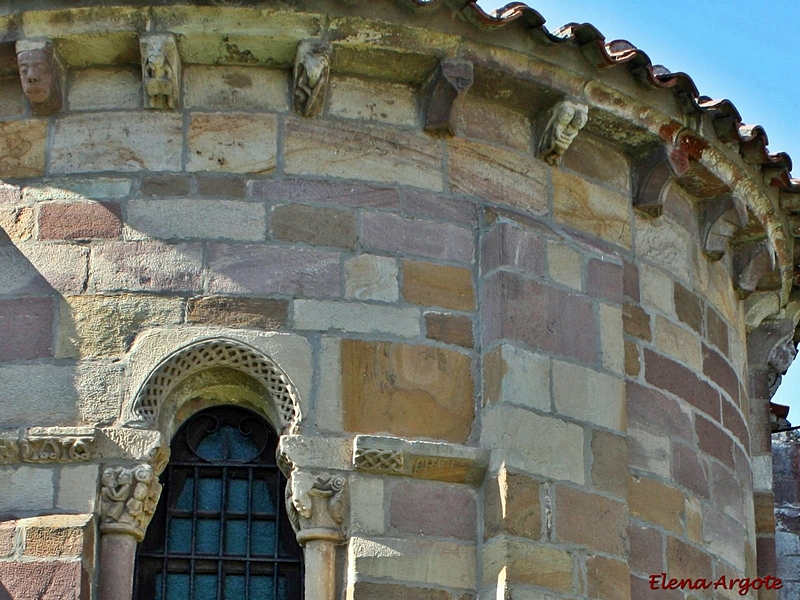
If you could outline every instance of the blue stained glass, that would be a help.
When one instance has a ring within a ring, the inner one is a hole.
[[[275,549],[275,523],[271,521],[253,521],[252,525],[250,541],[251,545],[251,554],[261,556],[270,556],[274,555]]]
[[[197,575],[195,579],[193,600],[216,600],[217,596],[217,575]]]
[[[162,600],[161,590],[162,586],[163,576],[161,573],[157,573],[155,576],[154,600]]]
[[[184,480],[184,484],[178,495],[177,500],[175,503],[175,508],[179,510],[188,511],[192,511],[194,488],[194,479],[188,477]]]
[[[198,484],[198,510],[220,511],[222,483],[220,479],[200,478]]]
[[[252,511],[259,513],[267,513],[271,514],[275,512],[275,504],[271,493],[266,481],[260,480],[255,480],[253,483],[252,494]]]
[[[245,598],[245,580],[244,576],[227,575],[225,579],[224,590],[225,600],[240,600]]]
[[[245,513],[247,510],[247,503],[248,481],[241,479],[232,479],[228,481],[227,500],[227,512]]]
[[[207,435],[198,445],[196,451],[201,458],[208,461],[234,461],[249,462],[258,456],[260,449],[254,444],[252,440],[244,436],[235,428],[229,425],[221,426],[216,432]]]
[[[225,555],[245,555],[247,544],[247,526],[246,521],[236,520],[230,520],[226,522],[225,541]]]
[[[202,519],[197,521],[196,540],[196,552],[206,554],[217,554],[219,550],[219,545],[220,523],[216,520],[210,520]]]
[[[272,576],[255,576],[251,578],[250,587],[250,594],[251,598],[257,598],[260,600],[274,600],[274,585]]]
[[[190,576],[187,574],[167,574],[167,597],[171,600],[189,600],[189,592]]]
[[[173,518],[170,522],[169,528],[168,545],[170,552],[183,553],[189,553],[191,549],[191,543],[192,519],[179,519]]]

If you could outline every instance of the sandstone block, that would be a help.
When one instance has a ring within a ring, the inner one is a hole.
[[[276,119],[273,115],[253,114],[204,114],[194,113],[187,132],[188,160],[186,170],[191,172],[204,171],[221,171],[237,173],[268,173],[274,170],[276,165],[277,145],[276,139],[277,127]]]
[[[14,543],[16,531],[16,526],[17,522],[13,520],[10,521],[0,522],[0,557],[4,558],[10,556],[15,550]]]
[[[403,437],[423,437],[464,443],[470,434],[474,413],[470,356],[450,350],[427,346],[353,340],[343,340],[341,348],[342,372],[342,393],[345,431],[364,433],[384,432]]]
[[[6,562],[0,563],[0,580],[8,593],[8,597],[17,600],[78,600],[88,593],[88,588],[82,582],[82,566],[80,562],[43,561],[34,562]]]
[[[589,261],[587,276],[587,292],[590,296],[602,298],[610,302],[620,304],[623,298],[623,271],[621,266],[619,265],[601,260],[594,259]]]
[[[51,294],[55,292],[63,294],[74,294],[82,292],[85,286],[88,257],[88,251],[85,247],[69,244],[36,244],[28,243],[15,246],[0,246],[0,294],[10,296]]]
[[[369,121],[380,121],[397,125],[412,127],[417,126],[417,107],[416,90],[410,86],[374,80],[365,80],[348,77],[335,77],[331,78],[329,93],[330,94],[328,112],[332,116]]]
[[[506,582],[536,586],[562,592],[571,591],[573,583],[573,557],[565,551],[548,546],[509,539],[502,537],[483,545],[483,586],[496,585],[504,570]]]
[[[265,110],[277,112],[284,112],[288,110],[287,96],[288,90],[288,80],[284,71],[252,67],[227,65],[223,66],[189,65],[183,71],[184,103],[187,108],[197,108],[231,110]]]
[[[0,206],[0,244],[4,244],[11,243],[16,244],[31,240],[33,236],[34,224],[33,209],[29,207],[12,206]]]
[[[685,521],[686,537],[691,541],[700,545],[703,541],[703,514],[702,507],[698,499],[687,495],[685,509]]]
[[[399,192],[395,189],[380,187],[366,184],[319,180],[289,179],[274,180],[267,179],[254,181],[251,190],[251,194],[254,198],[272,201],[293,201],[303,203],[316,203],[336,206],[374,208],[381,208],[393,210],[399,210],[400,206]]]
[[[467,348],[473,348],[474,344],[473,333],[473,323],[470,317],[463,315],[455,315],[433,312],[425,312],[423,316],[425,325],[426,338]]]
[[[637,345],[631,341],[625,340],[624,345],[625,374],[633,378],[637,378],[641,370],[641,361]]]
[[[556,488],[555,511],[555,526],[557,535],[560,540],[586,545],[589,549],[621,556],[625,554],[627,543],[627,529],[628,517],[625,505],[607,498],[558,484]]]
[[[450,198],[442,195],[420,190],[408,189],[403,191],[402,200],[402,207],[403,213],[409,216],[441,220],[468,227],[476,227],[478,222],[477,209],[477,204],[460,198]]]
[[[89,200],[98,200],[123,198],[129,195],[132,185],[131,179],[126,177],[107,177],[93,176],[88,178],[78,177],[67,177],[59,179],[50,179],[48,184],[38,184],[30,185],[24,188],[25,202],[45,202],[49,201],[64,202],[85,202]]]
[[[6,428],[36,423],[42,426],[72,424],[77,420],[77,395],[75,381],[75,370],[72,366],[52,365],[6,365],[0,367],[0,420]],[[50,481],[52,481],[52,471],[48,471]],[[19,490],[25,490],[23,485]]]
[[[342,398],[342,374],[340,344],[340,339],[323,336],[321,340],[321,349],[319,361],[319,385],[317,397],[315,414],[317,426],[324,431],[343,431]]]
[[[45,148],[47,129],[47,120],[35,119],[37,120],[12,121],[0,122],[0,179],[8,179],[43,176],[45,167]]]
[[[374,125],[309,121],[290,118],[286,123],[284,133],[284,150],[285,172],[289,174],[306,175],[322,175],[332,177],[363,179],[385,183],[398,183],[442,192],[442,151],[439,143],[421,135],[401,133],[396,129]]]
[[[738,439],[746,450],[749,451],[750,445],[750,436],[747,425],[742,415],[736,407],[726,399],[722,399],[722,413],[724,426]]]
[[[122,389],[123,368],[120,364],[91,361],[86,361],[77,366],[73,384],[78,397],[76,404],[80,421],[87,424],[96,425],[107,425],[111,423],[119,416],[122,399]]]
[[[675,281],[674,286],[674,302],[676,314],[681,321],[689,326],[698,334],[702,334],[703,316],[703,303],[698,297],[679,283]]]
[[[629,466],[636,470],[649,472],[665,478],[670,478],[670,456],[671,450],[670,439],[663,435],[658,435],[640,428],[631,426],[627,432]]]
[[[448,591],[435,589],[411,587],[405,585],[385,583],[377,583],[357,581],[349,591],[348,589],[347,600],[373,600],[377,598],[384,600],[451,600],[452,597]]]
[[[631,303],[625,303],[623,306],[623,329],[625,334],[647,341],[651,341],[652,337],[650,316],[641,306]]]
[[[147,236],[164,239],[203,239],[249,241],[263,241],[266,236],[266,212],[263,205],[244,201],[201,199],[162,199],[157,200],[143,199],[134,199],[127,203],[127,225]]]
[[[631,596],[629,568],[627,563],[598,556],[591,556],[587,561],[588,594],[590,598],[596,598],[602,600],[630,600]]]
[[[600,334],[603,365],[608,370],[620,375],[625,374],[625,343],[623,335],[623,312],[619,307],[599,303]]]
[[[657,529],[638,525],[629,525],[628,530],[628,536],[630,543],[629,565],[631,570],[647,575],[659,573],[664,571],[663,558],[663,536]]]
[[[189,299],[186,320],[190,323],[201,323],[235,327],[244,327],[266,329],[277,329],[284,326],[288,317],[288,301],[284,300],[229,297],[203,297]]]
[[[750,493],[744,489],[740,480],[730,471],[723,466],[712,461],[709,464],[709,476],[712,492],[711,496],[715,508],[723,512],[740,523],[747,523],[748,513],[753,510],[746,495]]]
[[[661,590],[654,591],[650,588],[649,577],[641,578],[631,575],[631,594],[632,598],[647,600],[684,600],[685,596],[681,590]]]
[[[639,274],[637,266],[633,263],[623,259],[623,290],[625,298],[631,299],[637,303],[640,299],[640,289]]]
[[[89,283],[90,288],[98,292],[117,291],[167,291],[174,292],[199,290],[202,285],[202,247],[198,244],[170,244],[149,242],[112,242],[93,246],[92,250]]]
[[[356,216],[354,212],[331,208],[307,206],[296,204],[275,206],[271,214],[272,234],[273,238],[285,241],[306,243],[319,246],[331,246],[352,249],[356,248]]]
[[[4,118],[9,117],[23,116],[27,108],[27,102],[22,89],[20,85],[20,81],[18,72],[14,72],[9,75],[0,77],[0,117]]]
[[[630,192],[630,169],[629,160],[626,154],[611,146],[599,138],[583,131],[572,142],[563,157],[562,166],[566,168],[580,173],[589,178],[614,188],[624,193]]]
[[[488,481],[485,490],[484,519],[485,523],[484,540],[503,534],[534,539],[539,539],[542,535],[542,518],[539,498],[540,482],[525,476],[502,469],[499,474]]]
[[[6,202],[10,203],[15,202],[19,202],[22,198],[22,191],[19,186],[6,183],[0,183],[0,202]]]
[[[84,358],[106,356],[118,356],[124,353],[133,336],[145,328],[160,325],[176,324],[183,322],[183,300],[179,298],[168,298],[125,295],[121,296],[74,296],[63,299],[59,315],[59,330],[56,354],[58,358],[77,357]]]
[[[345,297],[349,299],[368,300],[375,300],[387,302],[395,302],[399,299],[398,270],[397,261],[391,258],[365,254],[348,259],[344,264],[345,278]]]
[[[710,420],[705,418],[700,415],[695,415],[695,429],[700,449],[721,461],[732,469],[734,467],[733,458],[733,442],[730,436],[722,429]]]
[[[530,152],[532,141],[532,129],[530,120],[524,111],[514,110],[497,102],[468,92],[463,98],[455,117],[457,134],[463,137],[483,140],[518,150],[522,152]]]
[[[279,294],[318,297],[338,297],[340,282],[339,254],[334,252],[250,245],[233,245],[215,244],[208,249],[208,290],[213,293],[224,293],[266,295]]]
[[[70,240],[74,239],[115,238],[119,237],[122,227],[119,202],[102,202],[100,203],[72,203],[68,204],[52,203],[42,205],[39,209],[38,225],[39,229],[39,239],[61,239]]]
[[[448,184],[453,193],[480,197],[488,202],[510,205],[534,214],[543,215],[548,212],[548,173],[546,165],[529,154],[523,154],[489,145],[456,137],[448,141]]]
[[[419,337],[421,330],[419,311],[415,308],[347,302],[304,300],[294,300],[294,325],[296,329],[323,331],[339,331],[351,333],[387,333],[409,338]]]
[[[706,462],[699,454],[697,449],[683,444],[674,443],[672,453],[672,478],[679,485],[692,491],[700,497],[708,499],[710,495],[708,476],[708,467]]]
[[[592,462],[591,470],[592,484],[598,489],[623,497],[627,496],[627,481],[628,447],[626,438],[624,437],[593,429],[591,442]]]
[[[518,228],[506,223],[501,223],[487,234],[483,239],[482,267],[483,273],[487,274],[495,268],[504,267],[510,267],[528,274],[543,276],[545,271],[545,241],[538,232],[527,229]]]
[[[711,557],[701,550],[676,538],[669,536],[667,540],[666,549],[666,564],[669,577],[679,579],[689,578],[693,580],[703,578],[707,580],[712,580]]]
[[[719,393],[706,383],[698,378],[692,371],[665,357],[655,353],[648,349],[644,349],[645,365],[645,377],[648,383],[668,392],[675,394],[717,421],[720,419],[720,400]]]
[[[475,297],[471,269],[409,260],[402,260],[403,279],[402,292],[405,300],[411,303],[426,306],[435,306],[457,310],[468,311],[475,310]]]
[[[159,174],[145,177],[141,180],[140,190],[143,195],[150,196],[177,196],[188,195],[190,191],[191,181],[190,176],[175,174]]]
[[[623,380],[609,375],[576,365],[559,361],[553,361],[553,392],[556,411],[561,414],[613,430],[624,431],[626,427],[626,408],[625,385]]]
[[[53,335],[52,330],[54,318],[54,298],[26,298],[15,300],[0,300],[0,361],[29,360],[53,356]]]
[[[698,372],[702,371],[703,365],[699,338],[690,330],[682,327],[656,314],[655,323],[655,344],[660,351],[684,363],[694,371]]]
[[[501,451],[508,467],[553,479],[570,481],[581,485],[585,482],[583,441],[583,428],[574,424],[564,422],[556,418],[538,415],[524,409],[500,404],[484,412],[481,436],[482,446]]]
[[[668,271],[677,279],[689,282],[693,271],[692,258],[695,251],[696,243],[684,229],[666,219],[657,219],[636,215],[635,224],[636,255]]]
[[[683,525],[681,517],[684,509],[684,494],[677,489],[652,479],[644,477],[629,476],[628,507],[631,516],[639,518],[679,534],[683,534]]]
[[[671,316],[675,314],[674,295],[674,282],[670,277],[660,270],[642,263],[639,267],[639,278],[641,290],[641,301],[643,305],[657,309],[666,315]]]
[[[378,477],[353,475],[350,479],[350,526],[352,530],[366,534],[383,534],[385,530],[385,516],[384,499],[385,491],[384,480]]]
[[[485,356],[483,366],[484,392],[484,405],[501,402],[534,408],[542,411],[551,412],[550,393],[550,359],[507,344],[502,344]]]
[[[628,421],[630,427],[638,427],[653,433],[694,443],[694,434],[690,412],[675,400],[668,397],[656,390],[628,381],[626,385],[627,389],[627,401]]]
[[[60,469],[56,491],[55,504],[56,508],[67,511],[76,511],[82,513],[90,514],[94,513],[97,494],[97,486],[99,479],[99,467],[95,463],[85,465],[74,465],[64,466]]]
[[[51,149],[50,170],[54,173],[73,173],[87,170],[96,171],[180,171],[182,150],[181,115],[160,111],[137,111],[133,112],[118,112],[84,113],[61,117],[57,120]]]
[[[51,468],[45,467],[18,466],[16,467],[0,467],[0,472],[4,481],[4,492],[0,499],[0,511],[7,513],[52,509],[54,498],[53,473]],[[5,583],[5,579],[0,578]]]
[[[726,392],[730,398],[734,403],[738,403],[740,382],[734,370],[723,357],[715,350],[703,344],[702,351],[703,372]]]
[[[357,578],[385,578],[403,581],[425,583],[430,585],[466,589],[473,589],[476,583],[475,568],[476,555],[475,546],[472,544],[384,538],[374,540],[353,536],[349,545],[349,564]]]
[[[245,198],[247,194],[247,179],[240,177],[201,173],[197,173],[195,177],[197,188],[197,193],[202,196],[207,196],[222,197],[226,199]]]
[[[551,279],[558,283],[566,286],[579,292],[582,290],[582,266],[583,258],[581,253],[561,243],[549,241],[547,244],[547,257],[548,273]]]
[[[557,169],[552,171],[554,212],[556,222],[570,226],[626,248],[631,248],[631,225],[628,211],[629,201],[622,195]]]
[[[82,555],[85,547],[91,544],[92,532],[90,531],[92,514],[81,514],[79,515],[54,515],[23,519],[19,523],[25,530],[25,536],[24,555],[34,557],[78,557]]]
[[[392,483],[389,509],[391,527],[400,534],[425,535],[456,538],[466,540],[476,540],[477,510],[474,494],[468,487],[451,485],[435,482],[409,482],[401,480]]]
[[[397,252],[439,260],[469,262],[473,259],[474,243],[472,231],[452,224],[418,219],[408,219],[392,214],[375,212],[361,215],[361,224],[359,237],[363,246],[369,249],[390,252]]]
[[[74,111],[112,109],[120,110],[142,108],[141,73],[140,69],[114,68],[90,68],[70,72],[70,84],[68,90],[67,103],[70,110]]]

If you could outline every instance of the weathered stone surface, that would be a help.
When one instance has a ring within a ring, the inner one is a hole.
[[[417,125],[416,90],[410,86],[374,80],[365,80],[348,77],[332,77],[330,84],[328,113],[332,116],[369,121],[380,121],[392,124],[413,127]]]
[[[144,328],[160,325],[176,324],[183,321],[184,304],[180,298],[167,298],[126,295],[122,296],[74,296],[63,299],[59,314],[59,332],[56,353],[57,358],[78,357],[83,358],[105,356],[117,356],[124,353],[133,336]]]
[[[675,482],[685,488],[690,490],[702,498],[710,498],[710,492],[706,461],[702,459],[695,448],[682,444],[674,443],[672,451],[672,476]]]
[[[734,466],[733,459],[733,440],[724,430],[717,426],[714,422],[699,415],[695,416],[695,428],[700,449],[716,458],[731,468]]]
[[[0,300],[0,361],[29,360],[53,356],[53,337],[54,303],[53,298],[29,298],[14,300]]]
[[[350,183],[334,181],[294,179],[270,180],[272,179],[253,181],[251,193],[254,198],[285,202],[289,201],[328,204],[336,206],[380,208],[399,210],[400,206],[400,197],[398,191],[394,189],[359,183]]]
[[[655,343],[659,350],[690,367],[694,371],[698,372],[702,371],[702,357],[699,338],[695,333],[656,314],[655,325]]]
[[[556,222],[571,226],[626,248],[631,248],[631,227],[628,209],[630,202],[625,196],[588,182],[582,179],[559,170],[552,171],[554,202],[554,213]]]
[[[703,318],[702,307],[702,301],[690,291],[676,281],[674,287],[674,302],[676,314],[680,320],[690,326],[698,334],[702,333]]]
[[[44,174],[45,164],[45,147],[47,124],[46,120],[27,120],[23,121],[8,121],[0,123],[0,178],[5,179],[32,177],[37,177]]]
[[[227,65],[223,66],[189,65],[183,69],[184,103],[187,108],[197,108],[231,110],[265,110],[279,112],[288,111],[287,95],[288,91],[288,80],[284,71],[242,66]]]
[[[718,313],[718,312],[710,307],[705,310],[706,320],[706,327],[705,325],[706,336],[709,342],[714,345],[727,355],[729,352],[729,339],[728,328],[723,318]]]
[[[567,480],[581,485],[585,482],[583,443],[583,428],[574,424],[564,422],[556,418],[538,415],[522,408],[500,404],[484,412],[481,436],[482,446],[494,449],[503,456],[508,467],[554,479]]]
[[[89,287],[97,292],[120,291],[168,291],[172,292],[200,290],[202,283],[202,247],[198,244],[167,244],[160,242],[110,242],[92,247]]]
[[[417,338],[421,331],[419,310],[413,307],[404,307],[358,303],[348,303],[331,301],[294,300],[294,328],[321,331],[337,331],[357,333],[387,333],[408,338]]]
[[[476,539],[477,515],[476,501],[472,491],[465,486],[458,486],[429,482],[408,482],[403,480],[393,482],[389,507],[390,525],[397,533],[406,534],[436,536],[472,540]]]
[[[434,259],[467,262],[472,261],[474,244],[472,231],[455,225],[419,219],[406,219],[395,214],[377,213],[362,214],[359,238],[363,247],[380,251],[397,252]]]
[[[673,293],[674,286],[674,282],[670,277],[660,270],[645,264],[639,264],[639,278],[641,289],[641,301],[644,306],[655,308],[668,316],[675,315],[675,309]]]
[[[403,191],[402,198],[402,210],[407,216],[438,219],[459,225],[473,227],[477,225],[477,205],[473,202],[460,198],[452,198],[420,190],[408,189]]]
[[[128,177],[113,177],[94,176],[90,177],[67,177],[56,179],[49,179],[47,183],[27,185],[24,189],[24,201],[34,203],[51,201],[62,202],[85,202],[89,200],[110,200],[122,198],[128,196],[132,187],[132,180]]]
[[[385,491],[384,480],[378,477],[353,475],[350,479],[349,485],[350,509],[350,526],[352,530],[368,534],[382,534],[385,530],[385,516],[384,499]]]
[[[0,471],[6,486],[3,494],[0,498],[0,511],[7,513],[27,511],[52,509],[54,497],[53,474],[51,469],[27,466],[19,466],[15,467],[0,467]],[[0,577],[0,581],[6,584],[7,579]],[[4,424],[10,421],[4,420]]]
[[[691,496],[687,496],[684,513],[684,517],[686,533],[686,537],[691,541],[698,544],[702,543],[703,539],[703,511],[702,506],[699,500]]]
[[[452,597],[448,591],[435,589],[411,587],[405,585],[384,583],[376,583],[360,581],[356,581],[352,588],[352,594],[348,593],[347,600],[373,600],[377,598],[384,600],[451,600]]]
[[[688,578],[693,580],[700,579],[712,580],[711,558],[708,554],[676,538],[669,536],[667,540],[665,557],[667,570],[671,578],[681,579]]]
[[[559,539],[584,545],[593,550],[623,556],[627,545],[627,523],[628,517],[625,505],[601,496],[588,493],[559,484],[556,488],[555,511],[555,528]]]
[[[370,180],[385,183],[399,183],[438,191],[442,191],[442,150],[437,142],[421,135],[406,133],[376,125],[306,121],[292,119],[286,121],[284,133],[284,150],[285,172],[291,174],[313,175]]]
[[[551,411],[550,392],[550,362],[548,358],[508,344],[502,344],[486,355],[483,360],[484,405],[501,402],[534,408],[547,412]]]
[[[637,345],[631,341],[625,340],[624,345],[625,374],[635,378],[638,376],[641,371],[641,362]]]
[[[398,268],[396,259],[385,257],[366,254],[351,258],[344,263],[345,287],[345,297],[350,299],[367,300],[374,300],[388,302],[394,302],[399,299]]]
[[[734,403],[738,403],[740,382],[735,372],[722,355],[713,349],[703,344],[702,348],[703,370],[704,374],[711,379],[725,391]]]
[[[622,152],[595,136],[584,131],[573,140],[562,159],[562,167],[578,172],[589,178],[617,189],[625,194],[630,191],[630,166],[628,157]]]
[[[591,444],[592,460],[591,472],[592,484],[599,489],[623,497],[627,496],[627,481],[628,447],[626,438],[605,432],[594,430],[592,434]]]
[[[39,239],[67,239],[118,238],[122,227],[119,202],[100,202],[98,203],[72,203],[68,204],[52,203],[45,204],[39,207],[38,229]]]
[[[0,206],[0,244],[27,242],[33,237],[33,228],[34,224],[33,211],[32,207],[22,206]]]
[[[142,106],[141,78],[140,69],[114,68],[90,68],[70,72],[70,84],[68,88],[67,104],[71,111],[113,109],[117,110],[126,109],[136,109]]]
[[[0,117],[4,118],[9,117],[15,117],[24,115],[27,105],[24,94],[20,85],[20,80],[18,74],[0,77]]]
[[[8,597],[17,600],[78,600],[88,594],[88,590],[82,583],[82,568],[80,562],[38,561],[34,562],[6,562],[0,563],[0,578],[5,589],[9,593]]]
[[[499,538],[483,546],[483,586],[496,585],[504,570],[506,582],[538,586],[552,590],[566,592],[572,590],[573,578],[573,558],[565,551],[548,546],[503,538]]]
[[[631,516],[639,518],[679,534],[683,534],[683,525],[681,519],[681,515],[684,509],[684,494],[677,489],[652,479],[644,477],[629,476],[628,507]]]
[[[174,174],[160,174],[143,177],[140,188],[141,193],[148,196],[180,196],[189,194],[191,183],[191,176]]]
[[[113,112],[85,113],[61,117],[57,120],[51,149],[50,170],[54,173],[70,173],[90,171],[181,171],[182,138],[181,133],[181,115],[155,111],[139,112]]]
[[[230,245],[218,244],[210,247],[208,253],[208,290],[213,293],[255,294],[260,295],[280,294],[319,297],[339,297],[339,286],[340,270],[339,253],[252,245]]]
[[[448,141],[449,187],[454,193],[480,197],[489,202],[507,204],[538,215],[544,215],[548,212],[547,167],[529,154],[522,154],[481,143],[465,140],[457,136]]]
[[[459,135],[468,138],[483,140],[512,148],[524,152],[530,152],[532,145],[532,130],[530,119],[521,111],[510,108],[492,100],[475,94],[466,94],[456,114],[456,128]]]
[[[623,259],[623,291],[625,298],[630,299],[636,302],[640,301],[640,284],[638,267],[633,263]]]
[[[655,219],[637,214],[635,221],[635,237],[637,256],[663,268],[669,271],[677,279],[684,281],[690,281],[692,270],[692,258],[697,242],[692,239],[685,230],[665,219]]]
[[[645,377],[648,383],[668,392],[675,394],[714,419],[720,421],[720,400],[719,393],[708,384],[697,377],[692,371],[673,361],[648,349],[644,349],[645,363]]]
[[[556,282],[578,291],[582,291],[582,268],[583,258],[581,253],[568,246],[558,242],[551,241],[547,243],[547,255],[548,273],[551,279]]]
[[[87,464],[83,465],[62,465],[58,478],[55,501],[56,508],[66,511],[76,511],[82,513],[93,513],[95,509],[97,483],[99,479],[99,466],[95,464]]]
[[[653,528],[637,525],[629,525],[628,530],[628,536],[630,543],[629,565],[631,570],[645,574],[655,574],[663,571],[663,554],[662,550],[663,536],[659,531]]]
[[[475,567],[476,555],[475,545],[471,544],[385,538],[373,540],[353,536],[349,545],[349,564],[358,574],[366,578],[385,578],[409,582],[416,582],[453,588],[472,589],[476,583]]]
[[[276,239],[285,241],[306,243],[318,246],[331,246],[352,249],[356,248],[356,216],[354,212],[331,208],[306,206],[297,204],[275,206],[271,214],[272,237]]]
[[[10,556],[14,551],[14,541],[16,529],[16,521],[12,520],[8,521],[0,522],[0,557],[4,558]]]
[[[657,390],[645,387],[637,383],[628,381],[626,387],[628,420],[629,426],[635,426],[646,430],[653,434],[658,434],[691,442],[695,441],[690,412],[677,401],[668,397]]]
[[[122,384],[123,370],[121,364],[87,361],[78,365],[74,377],[73,386],[76,390],[78,398],[76,403],[79,419],[86,424],[97,425],[107,425],[114,421],[119,415],[122,401]]]
[[[620,375],[625,374],[625,347],[622,308],[605,304],[599,304],[600,337],[601,345],[603,366],[610,371]]]
[[[543,276],[545,271],[545,241],[537,231],[515,227],[507,223],[501,223],[490,231],[483,239],[483,249],[481,260],[483,273],[487,274],[494,269],[501,267],[508,267],[530,274]]]
[[[189,299],[187,310],[187,322],[212,324],[233,327],[249,327],[265,329],[276,329],[285,325],[288,317],[288,301],[284,300],[229,297],[204,297]]]
[[[556,411],[561,414],[602,427],[623,432],[626,427],[626,408],[625,387],[624,380],[580,366],[555,360],[553,360],[553,393]]]
[[[4,183],[0,183],[0,202],[11,203],[19,202],[22,198],[22,190],[18,185],[14,185],[3,182]]]
[[[197,193],[202,196],[207,196],[222,197],[226,199],[235,199],[247,197],[247,179],[241,177],[202,173],[197,173],[195,178],[197,189]]]
[[[746,492],[741,483],[733,473],[722,465],[709,460],[709,477],[711,484],[712,500],[716,509],[721,511],[740,523],[746,523],[749,517],[749,512],[753,510],[749,500],[746,496],[750,491]]]
[[[485,489],[484,512],[484,540],[506,533],[513,536],[539,539],[542,535],[542,519],[539,493],[540,489],[539,482],[531,478],[502,469],[498,475],[488,481]]]
[[[587,559],[588,594],[590,598],[596,598],[602,600],[631,600],[629,567],[627,563],[598,556],[594,556]]]
[[[276,119],[273,115],[239,114],[201,114],[195,113],[192,117],[187,133],[188,161],[186,167],[186,171],[221,171],[239,173],[268,173],[274,170],[276,165],[277,145],[276,139],[277,125]]]
[[[596,338],[597,334],[592,305],[586,297],[571,293],[530,280],[513,273],[500,271],[489,277],[483,287],[483,342],[488,345],[495,340],[503,338],[521,341],[535,348],[575,358],[583,362],[592,363],[597,359]]]
[[[402,260],[403,279],[402,290],[404,299],[411,303],[426,306],[435,306],[457,310],[468,311],[475,310],[475,297],[471,269],[416,261]]]
[[[0,420],[5,426],[10,427],[36,423],[43,426],[75,423],[77,398],[75,380],[75,369],[69,366],[43,365],[5,365],[0,368]]]
[[[425,325],[426,338],[460,346],[466,348],[472,348],[474,345],[473,330],[473,322],[471,318],[465,315],[456,315],[434,312],[425,312],[423,316]]]
[[[23,554],[32,557],[72,557],[81,556],[85,545],[91,547],[91,540],[93,532],[89,530],[92,515],[88,514],[78,515],[54,515],[23,519],[19,523],[25,530],[25,544]]]
[[[602,298],[613,303],[622,303],[623,295],[623,271],[621,266],[604,260],[593,259],[589,261],[587,272],[587,292],[590,296]]]
[[[343,340],[341,349],[342,365],[342,391],[345,431],[368,433],[384,432],[403,437],[424,437],[464,443],[471,430],[474,413],[472,380],[469,357],[454,351],[428,346],[354,340]]]
[[[667,480],[670,476],[670,456],[671,452],[670,439],[662,435],[658,435],[637,427],[629,427],[627,432],[628,452],[628,459],[630,468],[659,475]]]
[[[83,291],[87,274],[88,250],[82,246],[59,244],[26,244],[0,246],[0,295],[10,296],[51,294],[56,292],[64,294],[75,294]]]
[[[127,225],[146,236],[164,239],[203,239],[249,241],[263,241],[266,236],[266,213],[263,205],[244,201],[201,199],[162,199],[153,200],[149,199],[134,199],[127,203]]]
[[[625,303],[623,307],[623,326],[625,334],[647,341],[651,341],[652,337],[650,315],[638,305],[630,303]]]

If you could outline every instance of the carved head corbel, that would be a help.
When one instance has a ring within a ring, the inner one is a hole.
[[[175,109],[180,107],[180,80],[181,64],[175,37],[172,33],[160,34],[141,34],[140,39],[140,49],[142,64],[142,77],[145,107],[156,109]]]
[[[59,112],[63,106],[63,83],[64,73],[53,44],[49,41],[20,40],[16,45],[18,67],[23,91],[31,104],[32,110],[35,115],[51,115]]]
[[[588,121],[588,105],[574,100],[563,100],[555,105],[552,109],[540,141],[538,155],[552,166],[558,166],[563,156],[578,134]]]

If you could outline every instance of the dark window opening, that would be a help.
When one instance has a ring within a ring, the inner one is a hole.
[[[286,482],[275,462],[277,437],[265,420],[250,411],[239,407],[225,406],[201,411],[185,422],[172,441],[170,463],[161,478],[163,488],[160,501],[144,540],[138,549],[133,598],[143,600],[301,600],[303,578],[302,553],[283,506]]]

